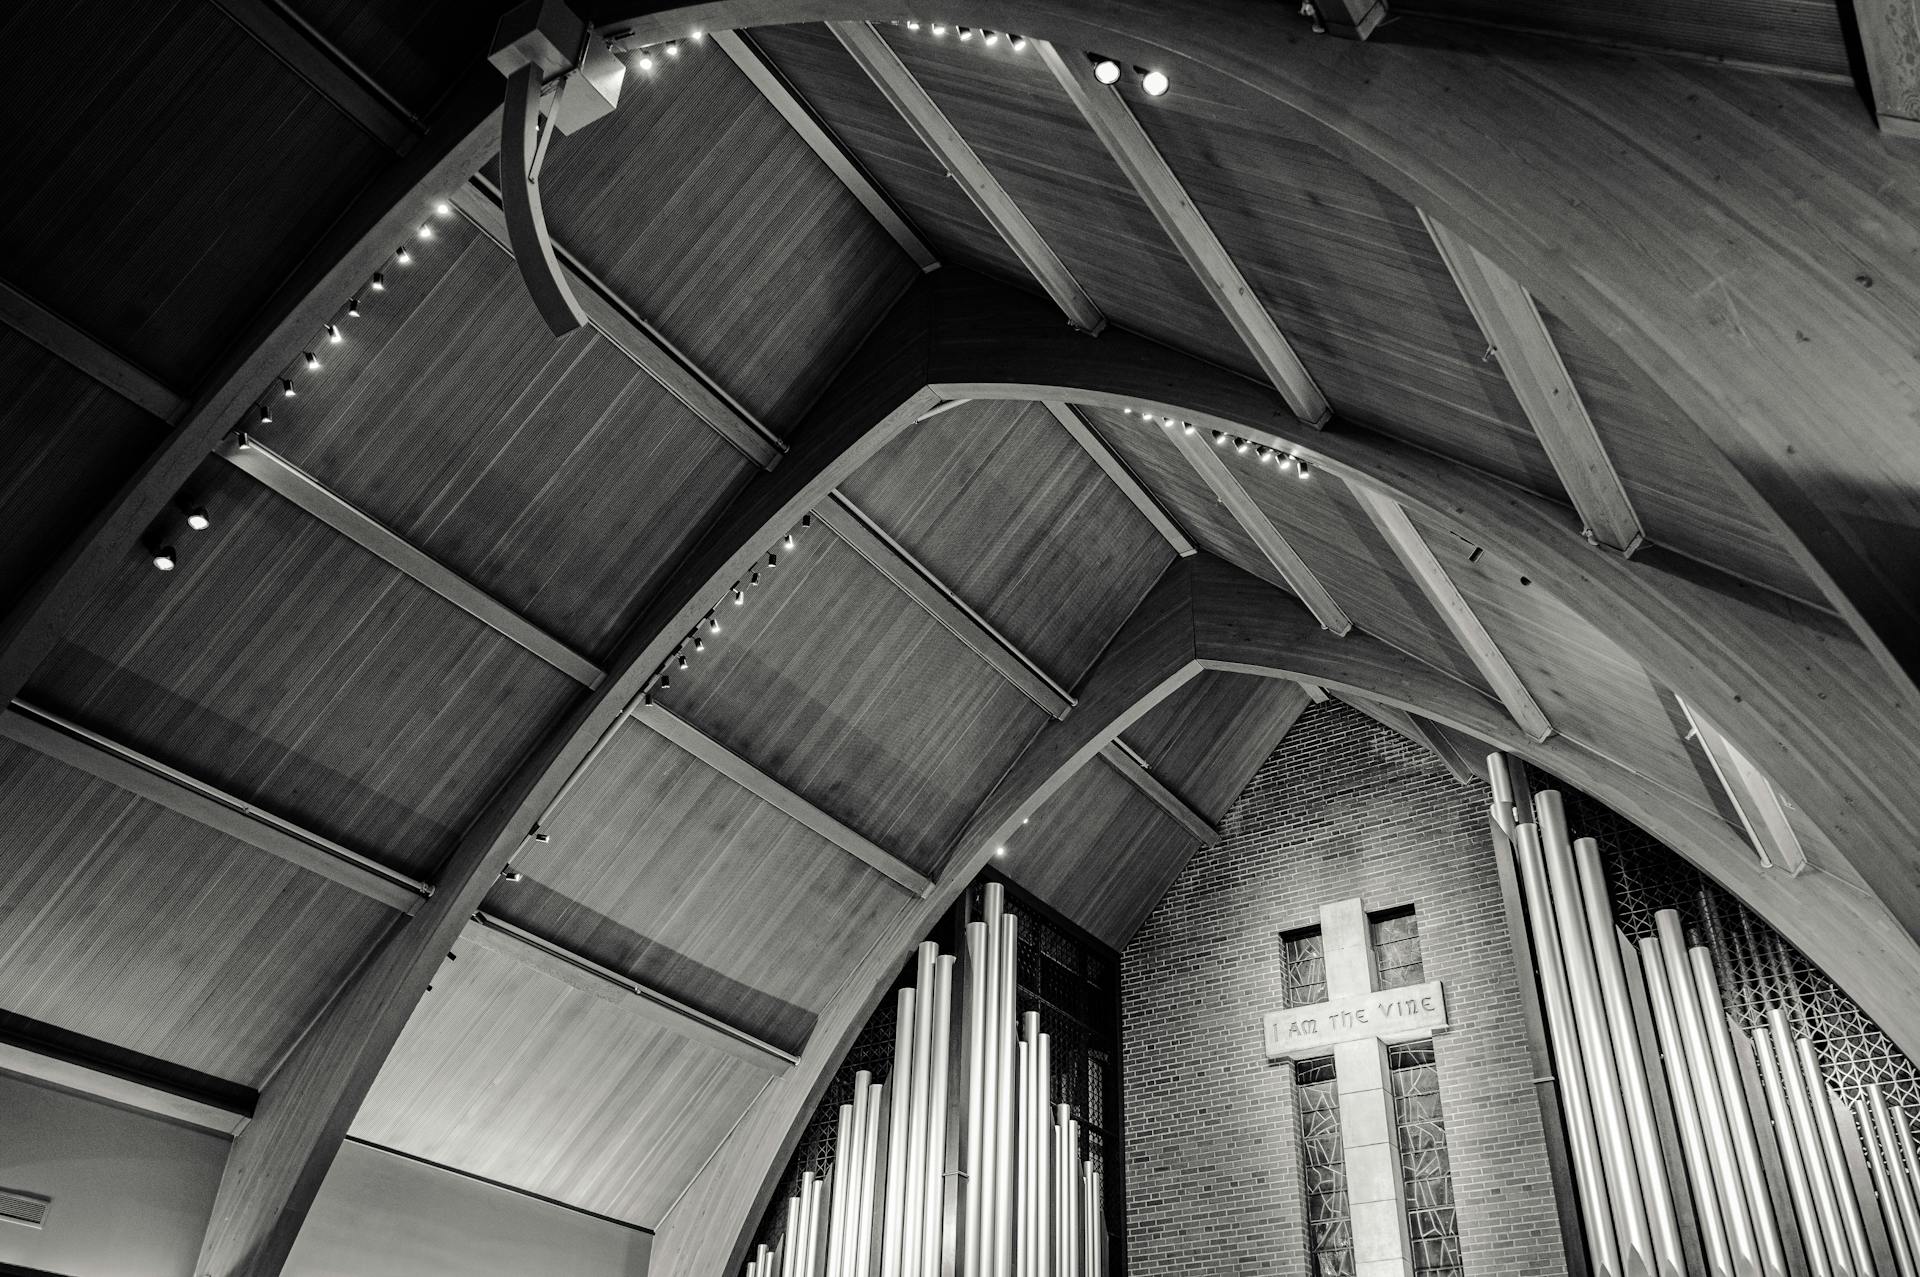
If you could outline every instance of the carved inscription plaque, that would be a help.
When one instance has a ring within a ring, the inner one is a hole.
[[[1437,980],[1421,984],[1371,992],[1270,1013],[1265,1020],[1266,1053],[1270,1059],[1286,1059],[1322,1054],[1338,1043],[1373,1038],[1391,1042],[1418,1039],[1448,1027],[1442,984]]]

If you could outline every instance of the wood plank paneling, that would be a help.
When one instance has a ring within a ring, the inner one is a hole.
[[[0,541],[0,601],[12,601],[105,504],[161,438],[164,425],[11,329],[0,328],[0,521],[9,531]]]
[[[0,884],[0,1008],[246,1086],[262,1085],[275,1063],[398,915],[337,885],[11,742],[0,742],[0,828],[5,829],[7,872]]]
[[[705,733],[922,872],[936,871],[951,839],[1045,714],[842,542],[816,525],[761,578],[740,608],[716,599],[721,634],[705,638],[705,652],[688,652],[689,670],[671,670],[672,689],[655,694],[660,702]]]
[[[1168,698],[1127,732],[1125,738],[1147,761],[1156,776],[1218,823],[1309,701],[1299,686],[1285,681],[1207,671]]]
[[[541,182],[551,233],[619,296],[778,435],[794,423],[884,311],[919,274],[915,266],[719,49],[704,43],[693,45],[650,78],[630,75],[621,109],[575,137],[556,137]]]
[[[208,533],[181,532],[179,570],[160,574],[131,546],[111,588],[82,615],[30,685],[29,699],[405,872],[430,877],[452,841],[517,761],[527,736],[543,730],[579,690],[569,679],[216,459],[207,460],[188,488],[215,520]]]
[[[0,46],[23,50],[71,49],[79,32],[111,32],[111,38],[87,42],[87,73],[75,76],[72,60],[55,56],[26,59],[0,95],[0,114],[35,125],[15,131],[14,182],[0,222],[0,275],[169,383],[190,386],[374,171],[383,149],[206,0],[139,7],[84,0],[77,4],[35,3],[12,8],[0,24]]]
[[[446,963],[413,1016],[352,1126],[352,1136],[640,1226],[654,1226],[768,1077],[757,1066],[691,1042],[607,1002],[476,945],[460,945],[457,961]]]
[[[892,882],[644,726],[622,723],[544,828],[553,841],[529,846],[514,862],[527,879],[496,886],[486,909],[719,1018],[791,1050],[803,1044],[816,1011],[865,949],[873,927],[907,900]]]
[[[1174,556],[1165,543],[1042,407],[1025,402],[973,402],[944,413],[913,428],[857,472],[841,489],[936,576],[1058,682],[1070,687],[1079,680],[1114,631]]]
[[[322,369],[292,371],[298,397],[270,399],[273,423],[247,426],[251,434],[521,614],[591,655],[604,655],[681,553],[749,473],[750,464],[632,362],[588,329],[556,341],[544,328],[510,259],[457,218],[439,220],[436,240],[414,245],[415,265],[387,270],[387,290],[360,297],[361,318],[342,321],[343,342],[318,348]]]
[[[485,57],[488,52],[495,6],[475,6],[460,0],[284,0],[285,5],[378,85],[416,115],[426,116],[464,70]]]

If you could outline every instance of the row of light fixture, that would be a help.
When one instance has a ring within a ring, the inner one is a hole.
[[[704,44],[705,32],[695,31],[684,41],[674,40],[655,45],[649,45],[622,51],[632,53],[631,67],[649,78],[664,65],[681,58],[684,44]]]
[[[1003,37],[1009,50],[1015,53],[1023,53],[1029,45],[1027,38],[1019,34],[965,26],[957,26],[938,21],[924,23],[917,19],[904,19],[893,24],[912,32],[926,31],[935,39],[944,39],[952,33],[960,44],[976,44],[982,48],[996,48]],[[1135,66],[1133,70],[1143,91],[1149,96],[1158,97],[1167,93],[1171,83],[1163,71]],[[1123,65],[1114,59],[1089,53],[1087,57],[1093,66],[1096,78],[1101,84],[1113,86],[1123,78]]]
[[[1304,457],[1217,430],[1210,430],[1211,438],[1216,448],[1229,449],[1240,455],[1254,454],[1259,462],[1276,464],[1283,472],[1291,468],[1301,480],[1311,476],[1310,462]],[[1178,420],[1170,416],[1158,415],[1146,408],[1136,409],[1130,407],[1123,410],[1127,416],[1138,416],[1150,423],[1157,420],[1165,429],[1172,430],[1176,428],[1189,435],[1197,434],[1197,427],[1193,423]]]
[[[673,653],[653,672],[642,693],[642,704],[651,704],[655,692],[671,689],[671,671],[689,669],[689,652],[704,653],[707,639],[721,632],[719,616],[723,603],[710,609],[676,647]],[[745,577],[733,584],[728,593],[732,606],[744,606],[748,590],[761,583],[762,574],[779,566],[779,550],[792,550],[797,543],[796,531],[790,530],[781,539],[776,550],[766,551],[764,566],[757,566]],[[799,531],[812,528],[813,517],[810,512],[802,515]]]

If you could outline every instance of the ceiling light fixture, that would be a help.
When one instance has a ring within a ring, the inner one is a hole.
[[[306,368],[311,371],[317,371],[321,366],[316,354],[310,351],[305,351],[303,354],[303,361]]]
[[[1121,76],[1121,67],[1115,60],[1103,58],[1093,58],[1095,79],[1100,83],[1106,85],[1112,85],[1118,82]]]
[[[358,304],[357,297],[352,297],[349,301],[346,313],[351,317],[360,317],[361,313]]]
[[[947,33],[948,27],[943,23],[936,22],[931,25],[931,33],[937,37],[944,37]]]
[[[1147,70],[1135,67],[1141,78],[1141,87],[1150,96],[1162,96],[1168,91],[1170,84],[1167,75],[1157,70]]]
[[[207,531],[211,526],[210,516],[204,507],[195,507],[186,514],[187,527],[195,531]]]
[[[284,377],[280,379],[282,387],[282,394],[284,398],[289,398],[296,397],[297,392],[293,384],[289,378]]]
[[[153,550],[151,559],[153,567],[162,572],[172,572],[177,565],[177,555],[175,549],[172,545],[162,545]]]
[[[273,418],[269,409],[263,404],[257,406],[257,413],[258,419],[261,424],[272,424]]]
[[[971,41],[974,35],[974,30],[970,27],[963,26],[958,28],[959,39],[964,42]]]
[[[1025,37],[1015,34],[1010,34],[1010,48],[1017,53],[1022,52],[1026,49],[1028,42]]]
[[[452,208],[449,202],[442,200],[436,203],[435,208],[436,214],[442,217],[450,216],[452,212]]]
[[[330,343],[338,344],[343,340],[342,335],[338,327],[335,324],[329,323],[325,325],[325,331],[327,339]]]
[[[383,273],[377,273],[372,277],[371,284],[371,290],[377,292],[385,291],[384,277]]]
[[[524,875],[509,864],[502,868],[500,878],[505,881],[517,883],[523,880]]]
[[[397,261],[402,264],[410,264],[412,260],[410,252],[404,245],[396,250],[395,256]]]

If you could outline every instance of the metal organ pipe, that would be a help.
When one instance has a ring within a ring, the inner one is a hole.
[[[1823,1145],[1806,1086],[1801,1076],[1800,1059],[1783,1010],[1773,1009],[1767,1014],[1796,1133],[1809,1174],[1831,1265],[1840,1277],[1866,1277],[1872,1268],[1856,1269],[1855,1253],[1848,1243],[1839,1200],[1832,1176],[1832,1168]]]
[[[1031,1099],[1033,1092],[1034,1047],[1024,1036],[1016,1045],[1018,1092],[1015,1117],[1017,1164],[1015,1191],[1015,1270],[1018,1277],[1031,1277],[1033,1266],[1031,1251],[1034,1243],[1029,1196],[1033,1161],[1032,1143],[1036,1135],[1031,1118]]]
[[[1743,1183],[1755,1232],[1760,1262],[1770,1277],[1787,1277],[1785,1254],[1764,1176],[1757,1141],[1733,1053],[1733,1045],[1710,951],[1702,945],[1688,950],[1708,1046],[1728,1116],[1736,1162]]]
[[[1909,1198],[1916,1201],[1916,1214],[1920,1216],[1920,1151],[1916,1150],[1915,1143],[1904,1107],[1893,1107],[1889,1115],[1904,1158],[1906,1168],[1904,1174]],[[1915,1240],[1916,1259],[1920,1261],[1920,1227],[1916,1227]]]
[[[1875,1083],[1872,1096],[1856,1096],[1854,1103],[1855,1117],[1863,1137],[1863,1145],[1901,1277],[1916,1277],[1915,1254],[1895,1180],[1903,1177],[1890,1123]]]
[[[993,1119],[997,1128],[994,1197],[994,1277],[1011,1277],[1013,1206],[1012,1194],[1014,1169],[1013,1124],[1015,1097],[1015,1043],[1013,1029],[1017,1003],[1017,918],[1004,917],[999,938],[998,991],[996,1015],[997,1023],[1000,1085],[997,1110]]]
[[[1052,1166],[1050,1130],[1051,1126],[1051,1048],[1049,1034],[1037,1033],[1037,1091],[1034,1097],[1035,1129],[1034,1153],[1035,1157],[1033,1182],[1031,1190],[1036,1224],[1036,1277],[1056,1277],[1049,1240],[1058,1222],[1051,1207]]]
[[[918,1277],[921,1271],[924,1188],[927,1172],[932,1060],[931,1045],[934,1010],[933,985],[939,947],[931,941],[920,944],[917,954],[912,1044],[911,1091],[908,1102],[907,1157],[899,1192],[903,1202],[901,1234],[901,1272],[904,1277]]]
[[[1876,1082],[1870,1085],[1865,1098],[1882,1146],[1891,1189],[1898,1216],[1897,1227],[1906,1237],[1908,1250],[1913,1259],[1915,1272],[1920,1274],[1920,1194],[1916,1194],[1913,1179],[1906,1167],[1901,1140],[1880,1084]]]
[[[896,1002],[896,1026],[893,1065],[889,1080],[891,1107],[884,1192],[881,1268],[882,1277],[903,1277],[904,1182],[907,1162],[915,1011],[915,991],[910,987],[898,991]]]
[[[1801,1037],[1794,1042],[1799,1054],[1800,1071],[1804,1079],[1814,1122],[1833,1177],[1843,1225],[1856,1270],[1861,1273],[1873,1273],[1875,1266],[1866,1236],[1864,1223],[1840,1141],[1832,1107],[1821,1071],[1809,1040]]]
[[[1068,1143],[1069,1124],[1072,1120],[1070,1105],[1062,1103],[1056,1106],[1052,1136],[1053,1158],[1056,1170],[1052,1186],[1056,1225],[1053,1235],[1054,1265],[1057,1273],[1065,1277],[1071,1277],[1071,1251],[1068,1237],[1071,1217],[1070,1197],[1072,1174],[1072,1161]]]
[[[920,1272],[927,1277],[939,1277],[941,1245],[943,1234],[945,1161],[953,989],[955,958],[938,954],[937,947],[933,987],[933,1023],[930,1047],[931,1071],[927,1141],[928,1147],[921,1232],[922,1239]]]
[[[866,1149],[861,1172],[862,1180],[859,1211],[862,1223],[857,1233],[855,1247],[855,1277],[873,1277],[876,1254],[876,1218],[881,1189],[879,1181],[886,1142],[887,1089],[883,1084],[871,1084],[867,1092]]]
[[[965,989],[967,1096],[968,1100],[964,1199],[962,1205],[962,1267],[960,1277],[980,1277],[982,1214],[984,1192],[984,1113],[989,1103],[989,1080],[986,1075],[986,1061],[990,1058],[985,1008],[990,979],[988,924],[980,920],[966,925],[967,963]]]
[[[1698,1105],[1659,938],[1646,936],[1639,941],[1643,970],[1661,1049],[1671,1081],[1670,1088],[1688,1171],[1698,1208],[1696,1215],[1707,1245],[1709,1263],[1716,1273],[1731,1274],[1734,1270],[1731,1246],[1720,1204],[1720,1194],[1714,1177],[1702,1115]]]
[[[828,1277],[843,1277],[845,1266],[845,1244],[849,1234],[850,1194],[855,1190],[852,1153],[856,1107],[850,1103],[840,1106],[837,1119],[832,1184],[832,1203],[829,1218],[826,1264]]]
[[[1774,1049],[1772,1032],[1764,1026],[1753,1029],[1753,1037],[1763,1085],[1789,1182],[1789,1190],[1800,1225],[1808,1260],[1814,1277],[1834,1277],[1832,1267],[1801,1141],[1797,1133]]]

